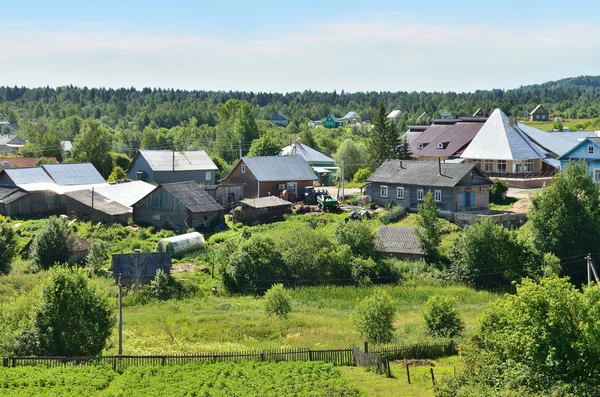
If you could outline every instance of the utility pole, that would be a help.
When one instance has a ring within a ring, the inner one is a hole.
[[[588,284],[591,282],[590,271],[591,268],[591,272],[592,271],[596,282],[600,281],[598,274],[591,258],[591,254],[588,254],[587,258],[588,268]]]
[[[342,157],[342,169],[341,176],[342,174],[342,179],[341,183],[342,189],[341,201],[344,202],[345,184],[345,160],[343,156]]]
[[[91,206],[92,212],[91,210],[90,217],[90,221],[92,228],[93,226],[93,219],[94,201],[94,186],[92,186],[92,191]]]
[[[172,181],[174,184],[175,180],[175,151],[173,148],[172,155]]]
[[[239,156],[241,160],[242,157],[242,141],[240,137],[239,148]]]
[[[585,258],[586,260],[587,269],[587,273],[588,285],[591,284],[591,258],[589,253]]]
[[[118,280],[118,294],[119,316],[119,327],[118,332],[119,342],[118,355],[122,355],[123,351],[122,346],[122,327],[123,323],[122,318],[122,292],[121,275],[119,275]]]

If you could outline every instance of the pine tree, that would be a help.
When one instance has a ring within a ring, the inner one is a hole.
[[[378,167],[385,161],[392,158],[396,158],[396,147],[398,144],[398,134],[394,123],[387,120],[386,116],[387,112],[383,102],[380,102],[379,107],[374,118],[374,124],[368,144],[368,152],[372,168],[374,169]]]
[[[410,149],[409,145],[405,136],[404,137],[400,139],[400,142],[397,148],[397,155],[398,159],[403,160],[410,160],[412,157],[412,153]]]

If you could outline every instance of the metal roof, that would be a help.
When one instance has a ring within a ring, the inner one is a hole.
[[[596,137],[596,133],[592,131],[564,132],[546,132],[525,124],[523,123],[517,123],[517,126],[531,139],[538,145],[550,152],[560,156],[569,151],[576,146],[583,140],[589,137]]]
[[[402,185],[427,186],[438,187],[453,187],[459,185],[469,186],[476,185],[492,185],[491,180],[480,170],[474,164],[441,163],[439,165],[437,161],[421,161],[387,160],[366,180],[370,182],[386,183]],[[439,170],[441,166],[441,175]]]
[[[22,146],[24,145],[26,141],[22,138],[18,136],[14,135],[0,135],[0,145],[4,145],[16,147]]]
[[[541,104],[537,105],[535,109],[529,114],[532,115],[537,112],[540,108],[545,112],[548,113],[548,111],[547,111]]]
[[[143,156],[146,160],[153,171],[171,171],[175,168],[175,171],[216,171],[217,167],[204,150],[190,151],[183,151],[157,150],[140,150],[131,161],[132,166],[138,155]]]
[[[132,206],[146,196],[155,189],[158,187],[147,183],[143,181],[132,181],[130,182],[126,182],[114,184],[110,184],[95,188],[95,191],[111,200],[115,201],[127,207],[131,207]]]
[[[441,157],[447,157],[455,155],[462,149],[466,147],[483,127],[485,119],[480,119],[480,122],[464,122],[460,121],[450,124],[433,124],[423,131],[412,134],[407,137],[410,150],[414,157],[424,156]],[[425,145],[419,150],[419,144]],[[441,148],[437,146],[441,143]]]
[[[242,203],[252,208],[264,208],[284,206],[291,206],[292,204],[291,202],[287,201],[275,196],[268,196],[260,198],[252,199],[247,199],[241,200],[241,204]]]
[[[116,278],[120,276],[127,277],[154,277],[159,269],[163,270],[166,274],[170,273],[171,261],[171,254],[165,253],[144,252],[142,253],[115,254],[112,255],[112,269],[114,277]]]
[[[324,163],[329,163],[334,164],[334,159],[306,145],[299,143],[295,143],[290,145],[283,148],[280,153],[281,156],[293,155],[295,154],[301,156],[309,163],[313,162]]]
[[[558,160],[569,159],[573,159],[573,160],[578,159],[580,158],[574,158],[568,155],[570,154],[570,153],[580,146],[585,144],[589,144],[589,142],[591,142],[600,147],[600,137],[587,137],[575,145],[575,146],[565,153],[558,157]],[[585,157],[584,159],[581,160],[585,160]]]
[[[296,181],[315,180],[316,176],[307,162],[301,155],[292,155],[290,156],[274,156],[252,157],[243,157],[241,161],[243,161],[258,181]]]
[[[201,189],[195,182],[192,181],[188,182],[184,182],[163,184],[158,187],[164,189],[185,206],[189,211],[196,213],[200,213],[218,211],[224,210],[224,208],[213,199],[207,192]]]
[[[280,121],[287,121],[288,119],[280,113],[278,113],[278,114],[271,119],[271,120]]]
[[[0,160],[4,162],[7,162],[10,167],[25,168],[30,168],[35,167],[36,163],[41,158],[35,157],[16,157],[12,158],[4,158]],[[58,160],[54,157],[44,157],[45,161],[52,164],[59,164]]]
[[[36,167],[34,168],[26,168],[6,169],[2,171],[8,175],[13,182],[17,186],[25,184],[42,183],[53,184],[55,183],[45,170],[41,167]]]
[[[18,188],[12,188],[0,187],[0,204],[7,204],[27,195],[27,192],[25,192]]]
[[[347,119],[354,117],[359,117],[358,113],[354,111],[349,111],[346,115],[340,118],[340,120]]]
[[[402,111],[400,110],[392,110],[387,116],[388,119],[395,119],[402,114]]]
[[[545,154],[538,146],[533,143],[521,129],[511,124],[507,115],[497,108],[492,113],[475,137],[464,151],[461,157],[471,159],[494,160],[524,160],[529,159],[546,158]]]
[[[57,185],[88,185],[105,183],[105,180],[91,163],[80,163],[78,164],[45,164],[41,166]]]
[[[93,192],[93,203],[92,200],[92,190],[81,190],[79,191],[67,192],[65,195],[97,211],[105,213],[112,216],[128,214],[132,212],[132,209],[106,197],[98,192]]]
[[[381,246],[380,250],[384,252],[391,253],[401,254],[424,255],[424,251],[421,247],[417,239],[415,232],[417,229],[416,227],[400,226],[381,226],[378,230]]]

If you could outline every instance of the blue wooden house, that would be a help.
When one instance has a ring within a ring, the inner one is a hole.
[[[272,124],[281,126],[286,127],[289,125],[289,119],[281,114],[279,113],[270,120],[270,121]]]
[[[596,183],[600,183],[600,137],[588,137],[570,150],[559,157],[561,170],[565,169],[569,162],[581,161],[585,161],[588,167],[588,171]]]

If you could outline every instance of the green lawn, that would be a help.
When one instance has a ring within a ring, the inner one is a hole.
[[[552,121],[545,122],[527,121],[519,121],[525,124],[538,129],[549,132],[554,128],[554,122]],[[576,124],[582,124],[589,120],[587,119],[568,119],[563,122],[563,128],[569,128],[574,132]]]
[[[513,197],[506,197],[506,199],[501,201],[497,203],[490,203],[489,207],[492,210],[500,211],[504,210],[508,210],[512,208],[514,204],[520,200],[519,198]]]

